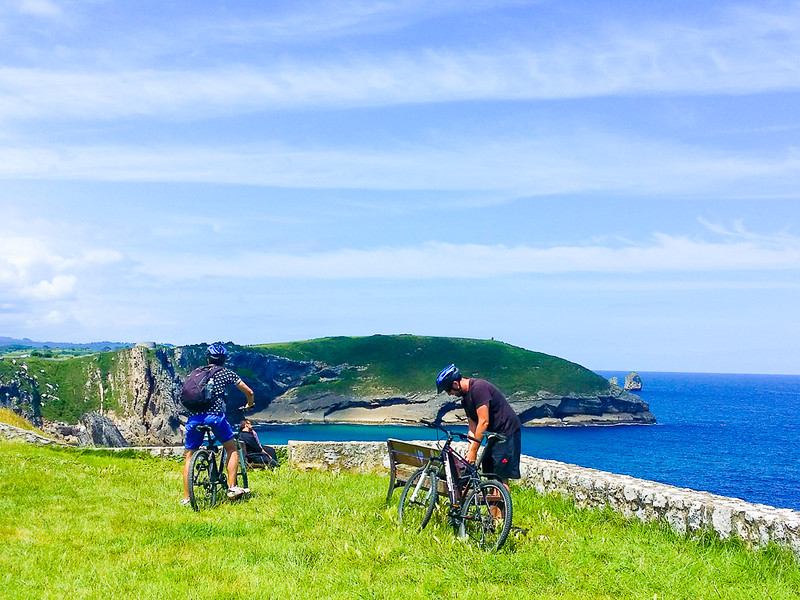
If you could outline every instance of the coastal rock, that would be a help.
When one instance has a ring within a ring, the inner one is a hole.
[[[642,388],[642,381],[638,373],[634,372],[629,372],[626,376],[624,384],[624,389],[627,391],[640,391]]]
[[[467,420],[459,401],[433,393],[404,396],[390,395],[368,398],[340,395],[331,391],[307,392],[302,388],[296,388],[275,399],[264,409],[250,416],[255,420],[279,423],[320,423],[413,424],[425,420],[440,421],[448,425],[465,424]],[[541,391],[532,397],[524,394],[514,394],[507,398],[525,426],[556,426],[607,425],[629,423],[649,424],[656,423],[647,403],[617,386],[611,386],[607,392],[597,395],[582,395],[558,396]]]
[[[80,428],[77,433],[78,443],[81,446],[118,447],[127,447],[131,444],[127,442],[113,422],[108,418],[98,413],[93,412],[91,413],[86,413],[79,419]]]
[[[102,413],[115,422],[125,438],[138,445],[173,445],[181,443],[184,435],[179,416],[181,411],[178,401],[183,379],[176,373],[174,353],[160,347],[156,351],[140,346],[118,352],[115,356],[115,368],[108,374],[107,385],[110,394],[117,399],[118,408],[106,410]]]

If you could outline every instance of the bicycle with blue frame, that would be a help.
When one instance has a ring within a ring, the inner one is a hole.
[[[512,526],[513,509],[510,494],[500,478],[490,473],[481,473],[479,469],[484,455],[490,444],[505,441],[505,436],[491,432],[483,433],[488,443],[482,447],[474,465],[470,463],[451,446],[456,437],[464,441],[478,441],[468,435],[448,430],[435,423],[423,421],[425,425],[443,432],[447,438],[438,454],[425,465],[414,472],[405,484],[399,501],[398,514],[401,523],[422,530],[430,521],[440,495],[440,481],[447,491],[442,495],[447,499],[446,517],[457,536],[474,541],[481,548],[491,551],[497,551],[503,546]]]
[[[217,502],[220,495],[225,495],[228,489],[227,470],[227,452],[216,439],[210,426],[206,425],[199,425],[198,430],[204,433],[204,442],[194,453],[190,462],[188,481],[190,504],[195,511],[213,507]],[[235,433],[234,438],[239,459],[239,466],[237,471],[235,485],[249,490],[246,464],[243,450],[239,440],[239,434]]]

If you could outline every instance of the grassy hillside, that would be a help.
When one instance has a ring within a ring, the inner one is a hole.
[[[99,409],[101,400],[100,383],[112,368],[118,351],[110,351],[87,356],[68,358],[54,358],[32,357],[24,359],[16,359],[16,364],[7,358],[0,362],[0,382],[8,381],[19,371],[21,363],[27,365],[27,378],[20,382],[20,389],[41,400],[41,414],[46,418],[60,421],[75,422],[83,413]],[[105,385],[103,395],[104,406],[108,408],[118,406],[110,390]],[[31,385],[30,378],[35,381],[37,385]]]
[[[788,551],[776,549],[760,552],[710,539],[680,538],[663,527],[627,522],[611,512],[580,510],[560,499],[538,497],[533,491],[512,488],[515,524],[530,529],[527,535],[513,538],[498,555],[488,555],[456,540],[447,526],[435,521],[420,534],[398,525],[395,505],[385,506],[386,477],[293,471],[284,466],[275,472],[251,474],[252,498],[199,513],[178,505],[181,485],[181,462],[134,455],[45,448],[0,440],[0,561],[0,587],[3,598],[25,600],[134,598],[140,600],[185,600],[189,598],[340,599],[365,598],[526,598],[576,600],[599,599],[794,599],[800,597],[800,570]]]
[[[496,341],[404,335],[394,336],[375,335],[368,337],[334,337],[306,341],[253,346],[258,350],[298,360],[319,360],[331,365],[346,363],[367,367],[353,384],[358,389],[390,389],[400,393],[435,390],[435,378],[440,369],[454,362],[465,376],[475,376],[488,379],[508,394],[515,392],[534,394],[541,389],[557,394],[592,394],[608,390],[609,384],[604,378],[583,367],[560,358],[516,347]]]

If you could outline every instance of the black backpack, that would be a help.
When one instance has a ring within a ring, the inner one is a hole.
[[[189,411],[196,413],[201,413],[206,411],[211,407],[213,399],[213,378],[216,373],[224,368],[220,366],[207,365],[193,370],[187,378],[183,385],[180,398],[182,405]]]

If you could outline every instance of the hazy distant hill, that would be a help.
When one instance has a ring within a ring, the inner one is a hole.
[[[133,343],[104,341],[80,344],[81,343],[61,342],[44,342],[34,341],[28,338],[17,339],[8,337],[0,336],[0,347],[11,346],[17,346],[21,348],[42,348],[46,346],[50,348],[67,349],[81,349],[97,351],[109,350],[115,350],[133,346]]]

